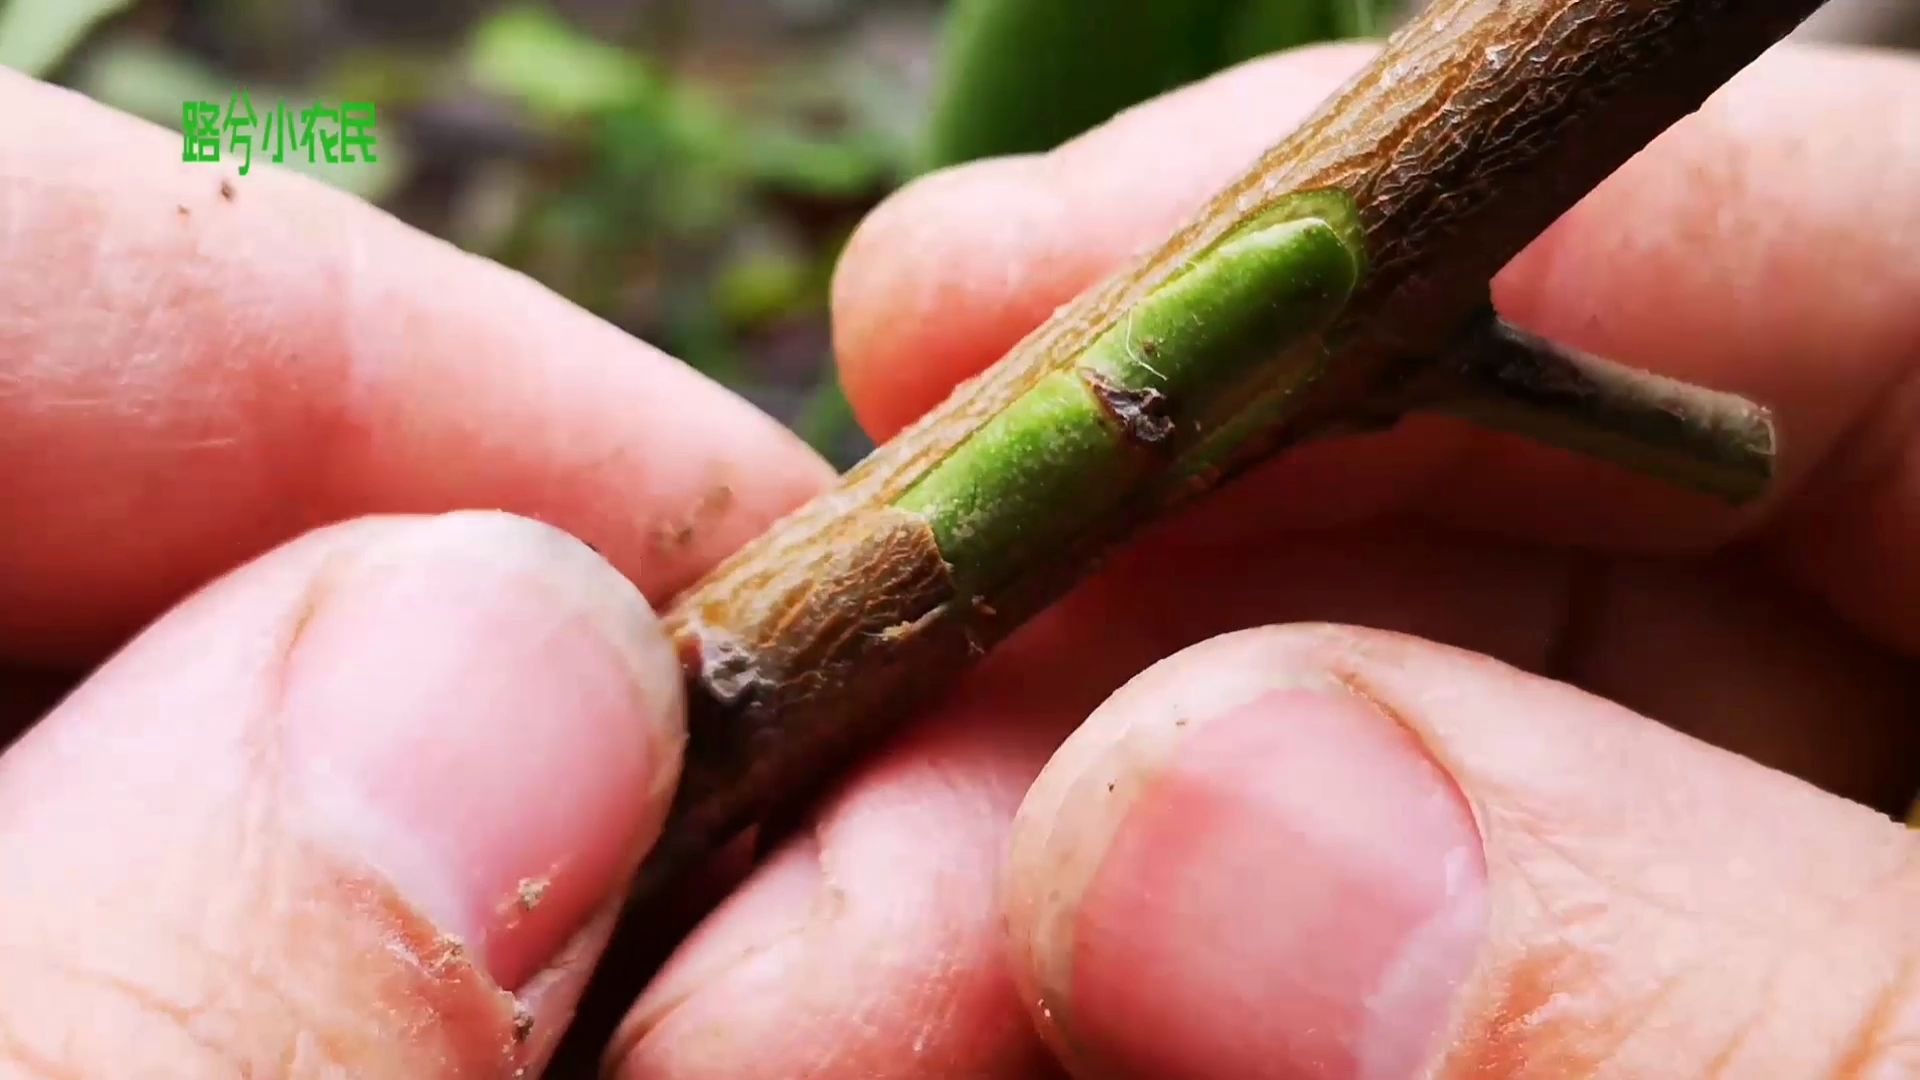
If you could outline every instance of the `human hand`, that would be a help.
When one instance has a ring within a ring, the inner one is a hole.
[[[1596,466],[1435,421],[1279,462],[1143,543],[995,656],[952,700],[864,770],[701,931],[636,1007],[615,1054],[626,1076],[1047,1076],[1032,1014],[1071,1061],[1151,1076],[1402,1075],[1444,1044],[1456,1072],[1685,1071],[1716,1056],[1735,1073],[1894,1068],[1913,1043],[1913,841],[1878,817],[1568,688],[1479,657],[1366,630],[1239,628],[1329,618],[1411,633],[1549,674],[1852,796],[1889,802],[1912,787],[1916,584],[1909,437],[1916,282],[1904,252],[1920,147],[1852,138],[1839,117],[1920,115],[1914,68],[1780,55],[1763,64],[1539,243],[1500,283],[1506,313],[1568,343],[1744,392],[1781,407],[1787,446],[1782,500],[1732,516]],[[671,672],[643,604],[579,546],[523,521],[471,516],[354,522],[283,546],[165,616],[0,762],[0,947],[12,957],[0,1052],[26,1065],[114,1075],[156,1060],[294,1073],[339,1063],[366,1075],[487,1075],[537,1063],[559,1029],[627,867],[656,830],[680,736]],[[222,207],[204,171],[135,178],[159,153],[52,90],[23,86],[32,155],[7,172],[16,280],[0,293],[14,379],[0,388],[0,460],[13,462],[0,503],[17,527],[0,548],[0,643],[23,661],[81,662],[198,582],[321,521],[489,504],[545,519],[591,541],[656,600],[825,481],[819,465],[744,407],[524,285],[298,186],[248,182]],[[963,169],[904,195],[865,228],[840,279],[841,354],[861,411],[883,435],[1200,200],[1356,62],[1339,49],[1276,59],[1159,103],[1049,159]],[[535,1020],[518,1046],[513,1003],[494,987],[517,990]],[[1026,799],[1003,881],[1010,820]]]
[[[1634,162],[1513,265],[1495,291],[1505,314],[1566,344],[1744,394],[1778,408],[1784,452],[1776,497],[1737,513],[1596,464],[1440,420],[1297,452],[1159,530],[1009,644],[908,738],[867,767],[693,941],[642,1001],[619,1044],[627,1077],[1025,1076],[1053,1069],[1027,1032],[1036,1024],[1076,1075],[1160,1077],[1901,1075],[1918,1070],[1920,889],[1916,842],[1889,819],[1795,779],[1894,810],[1920,779],[1920,617],[1920,500],[1913,430],[1920,406],[1919,209],[1920,132],[1920,64],[1782,49]],[[921,183],[873,216],[848,250],[836,291],[837,340],[849,391],[872,431],[885,437],[1139,247],[1155,242],[1358,64],[1360,52],[1335,48],[1269,60],[1153,104],[1049,157],[974,166]],[[1333,619],[1378,630],[1283,625]]]
[[[178,160],[178,138],[9,73],[0,73],[0,204],[7,254],[0,291],[0,719],[4,739],[135,628],[152,623],[0,759],[0,1076],[508,1076],[537,1065],[558,1039],[633,867],[658,830],[678,769],[683,729],[679,668],[644,596],[663,599],[830,480],[830,471],[780,426],[696,375],[537,288],[315,185],[261,170],[246,179]]]

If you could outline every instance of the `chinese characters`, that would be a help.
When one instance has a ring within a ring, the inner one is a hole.
[[[240,161],[239,172],[244,176],[252,169],[256,145],[263,156],[275,163],[284,163],[291,152],[296,161],[303,152],[309,164],[331,164],[378,161],[374,151],[377,110],[371,102],[346,102],[336,109],[317,102],[297,112],[281,101],[262,118],[258,115],[246,90],[234,93],[224,111],[214,102],[184,101],[182,108],[183,162],[218,163],[224,154]]]

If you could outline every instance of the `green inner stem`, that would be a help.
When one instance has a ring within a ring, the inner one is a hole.
[[[1302,347],[1319,356],[1317,333],[1342,309],[1365,270],[1358,218],[1350,200],[1335,191],[1291,195],[1214,245],[1132,308],[1071,363],[1042,377],[900,496],[895,505],[926,518],[963,594],[990,595],[1022,571],[1117,514],[1153,473],[1176,468],[1246,410],[1252,387],[1293,380],[1318,368],[1318,362],[1301,363]]]

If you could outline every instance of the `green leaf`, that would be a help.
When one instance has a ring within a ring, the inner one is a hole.
[[[1334,11],[1335,2],[1255,2],[1244,4],[1226,21],[1224,39],[1227,60],[1237,62],[1272,53],[1304,43],[1330,39],[1338,36]]]
[[[222,77],[193,56],[133,37],[116,36],[92,51],[74,75],[72,86],[81,93],[112,108],[179,131],[183,103],[189,101],[217,102],[223,107],[236,90],[247,89],[257,103],[268,89],[259,85],[243,85]]]
[[[0,9],[0,63],[37,77],[53,71],[85,38],[100,22],[130,6],[133,0],[8,0]]]
[[[404,107],[432,99],[446,79],[448,62],[446,57],[411,48],[370,44],[349,49],[333,59],[318,82],[334,99],[377,102],[383,112],[392,107]]]
[[[740,154],[749,175],[760,183],[819,197],[848,197],[880,187],[890,178],[892,161],[887,147],[876,140],[857,137],[815,138],[782,128],[762,128],[741,143]]]
[[[872,446],[861,434],[857,418],[833,370],[828,370],[810,393],[791,425],[793,430],[817,452],[839,470],[850,468]]]
[[[1117,2],[1113,0],[955,0],[943,31],[941,71],[922,164],[937,167],[981,157],[1048,150],[1147,99],[1257,55],[1319,41],[1377,32],[1383,13],[1399,6],[1397,0],[1185,0],[1181,2]]]
[[[1125,107],[1199,75],[1208,65],[1219,26],[1236,0],[1191,0],[1181,3],[1116,3],[1111,0],[955,0],[942,33],[941,84],[936,93],[927,164],[936,167],[980,157],[1046,150],[1105,120]]]
[[[817,282],[813,267],[797,253],[776,248],[751,250],[730,260],[723,268],[713,286],[713,303],[722,318],[731,326],[738,327],[762,324],[793,312],[816,300]]]
[[[655,98],[660,91],[658,81],[641,57],[585,35],[543,6],[517,5],[500,9],[477,26],[469,47],[468,64],[472,76],[482,88],[517,99],[534,111],[563,121],[633,105]]]
[[[1335,36],[1343,38],[1360,38],[1380,36],[1384,33],[1393,15],[1401,5],[1391,0],[1347,0],[1333,5],[1335,24]]]

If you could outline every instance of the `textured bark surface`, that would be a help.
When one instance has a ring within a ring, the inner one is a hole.
[[[819,783],[1028,616],[1066,592],[1134,525],[1298,440],[1389,422],[1407,407],[1421,374],[1488,304],[1488,280],[1525,245],[1614,170],[1821,6],[1819,0],[1441,0],[1396,35],[1374,62],[1160,248],[1057,314],[992,367],[847,475],[839,486],[736,554],[680,600],[668,617],[687,657],[694,730],[678,809],[634,896],[646,904],[721,840]],[[1045,374],[1071,364],[1091,342],[1196,255],[1282,196],[1315,189],[1341,189],[1359,206],[1370,267],[1358,293],[1316,343],[1327,357],[1258,431],[1249,431],[1212,467],[1143,489],[1125,520],[1043,556],[998,594],[945,603],[941,558],[888,504]],[[615,946],[596,993],[645,977]]]
[[[685,641],[722,636],[773,656],[800,655],[779,642],[787,628],[824,621],[849,628],[885,623],[901,612],[884,572],[801,586],[874,545],[873,515],[1046,373],[1066,365],[1122,314],[1202,250],[1280,196],[1329,187],[1350,193],[1362,213],[1371,265],[1360,291],[1325,339],[1334,359],[1288,420],[1236,447],[1223,468],[1187,486],[1211,486],[1291,441],[1393,416],[1402,408],[1401,391],[1486,304],[1488,280],[1519,250],[1607,175],[1820,6],[1818,0],[1443,0],[1395,37],[1374,62],[1159,250],[1063,311],[849,474],[834,492],[803,508],[715,570],[676,606],[669,619]],[[821,769],[849,740],[832,736],[833,727],[870,729],[870,712],[904,710],[857,661],[834,665],[835,687],[779,696],[782,714],[768,721],[730,707],[710,682],[712,663],[689,668],[696,724],[682,818],[724,801],[735,811],[727,832],[788,793],[749,787]],[[1108,536],[1039,564],[1008,595],[983,598],[997,617],[963,634],[945,622],[971,618],[972,605],[951,608],[901,641],[968,638],[984,646],[1078,581]],[[910,663],[878,639],[857,654],[878,664]],[[952,671],[916,666],[910,690],[925,689]],[[779,600],[743,600],[780,579],[777,595],[805,601],[791,611]],[[1149,513],[1197,492],[1161,491]],[[790,758],[791,768],[769,765],[772,755]],[[783,677],[817,679],[793,668]],[[964,658],[949,642],[942,654]]]
[[[918,515],[882,506],[854,509],[839,542],[800,558],[762,560],[743,567],[733,589],[699,591],[675,609],[673,627],[689,681],[689,739],[681,788],[697,796],[682,801],[673,828],[662,836],[639,886],[642,891],[668,883],[647,875],[670,875],[706,856],[767,804],[766,794],[791,795],[814,764],[838,757],[857,744],[905,698],[917,671],[956,669],[979,645],[972,640],[971,619],[943,617],[964,607],[930,528]]]

